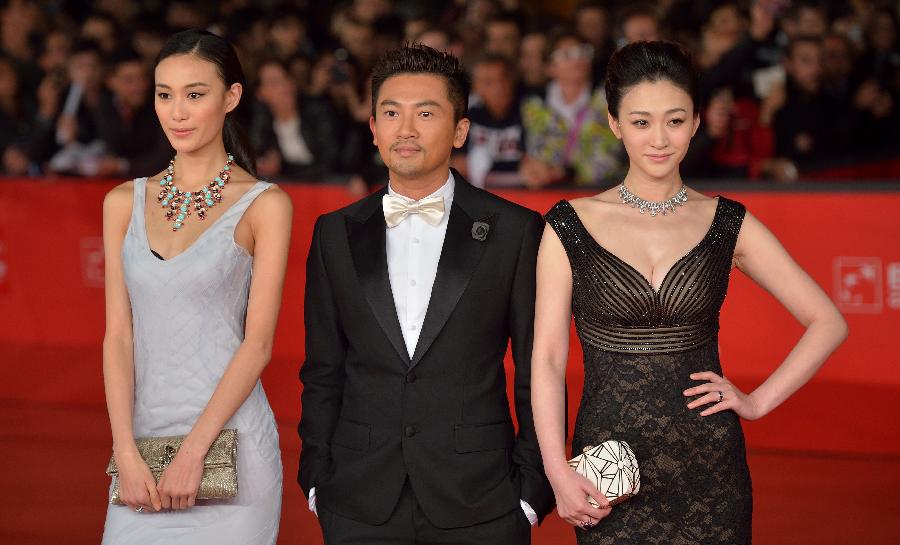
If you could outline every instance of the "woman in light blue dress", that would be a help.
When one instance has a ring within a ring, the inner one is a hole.
[[[234,48],[224,40],[204,31],[190,30],[173,35],[162,50],[155,69],[155,107],[161,125],[176,153],[168,168],[153,176],[125,183],[110,191],[104,202],[104,238],[106,261],[106,327],[103,368],[122,505],[109,505],[102,543],[112,545],[167,544],[275,544],[281,508],[282,469],[276,424],[259,379],[270,357],[287,261],[292,210],[289,197],[274,185],[256,180],[253,157],[230,116],[241,100],[243,76]],[[197,500],[205,454],[222,429],[237,428],[238,495],[228,500]],[[157,483],[136,448],[135,438],[186,435],[182,446]]]

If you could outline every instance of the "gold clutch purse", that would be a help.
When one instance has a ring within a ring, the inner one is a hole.
[[[640,473],[636,457],[628,444],[623,441],[608,440],[598,446],[588,446],[583,449],[583,453],[568,461],[570,467],[578,473],[584,476],[602,492],[613,506],[620,503],[637,494],[640,488]],[[595,507],[600,507],[593,499],[589,498],[590,503]]]
[[[238,486],[236,469],[237,429],[223,429],[210,447],[205,457],[203,474],[196,499],[228,499],[237,496]],[[186,436],[174,436],[172,437],[155,437],[139,438],[135,440],[139,453],[150,469],[156,482],[174,458]],[[115,482],[109,503],[123,505],[119,497],[118,472],[114,456],[110,461],[106,470],[107,475],[114,477]]]

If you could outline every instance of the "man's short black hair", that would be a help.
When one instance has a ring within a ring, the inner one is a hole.
[[[471,82],[470,77],[457,58],[451,54],[439,51],[419,43],[408,43],[399,48],[389,51],[381,57],[373,68],[372,77],[372,116],[376,115],[377,100],[381,85],[391,77],[403,74],[421,74],[434,75],[443,78],[446,84],[448,97],[454,109],[454,119],[456,123],[467,115],[468,98],[471,90]]]

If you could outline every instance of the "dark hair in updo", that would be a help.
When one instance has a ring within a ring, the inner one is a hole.
[[[644,82],[654,83],[660,81],[667,81],[686,92],[691,98],[694,108],[694,115],[698,112],[699,92],[698,75],[689,53],[679,45],[673,42],[659,41],[642,41],[626,45],[613,54],[608,64],[605,82],[605,90],[609,113],[617,119],[622,98],[632,87]]]
[[[246,89],[244,73],[238,56],[234,48],[227,40],[207,31],[198,29],[189,29],[174,34],[165,43],[155,62],[155,66],[166,58],[177,55],[194,55],[213,64],[228,89],[233,83],[239,83]],[[236,109],[225,115],[223,131],[224,148],[234,156],[235,163],[256,178],[256,165],[254,149],[242,126],[234,117],[247,117],[246,100],[242,100]]]

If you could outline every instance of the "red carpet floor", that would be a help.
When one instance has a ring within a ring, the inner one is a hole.
[[[745,424],[754,489],[754,543],[765,545],[900,545],[900,426],[897,422],[898,388],[887,385],[814,382],[762,421]],[[0,545],[83,545],[99,543],[104,518],[108,480],[104,473],[111,443],[104,405],[99,347],[0,345],[0,373],[3,377],[0,407]],[[299,444],[295,428],[299,412],[296,361],[273,360],[263,377],[266,391],[279,419],[285,478],[279,545],[321,545],[321,533],[295,481]],[[573,530],[552,514],[534,534],[534,545],[574,544]],[[570,393],[577,392],[581,382],[576,370],[571,377]]]
[[[99,407],[49,406],[19,402],[0,404],[0,445],[2,505],[0,509],[0,543],[7,545],[97,545],[102,531],[108,482],[103,472],[109,452],[109,434],[105,411]],[[826,454],[751,450],[749,457],[754,485],[754,543],[765,545],[895,545],[900,543],[900,457],[892,455]],[[321,544],[321,535],[313,517],[306,511],[305,500],[294,480],[298,455],[298,442],[292,421],[280,425],[285,473],[284,500],[279,545]],[[573,532],[553,515],[535,532],[534,545],[574,544]]]

